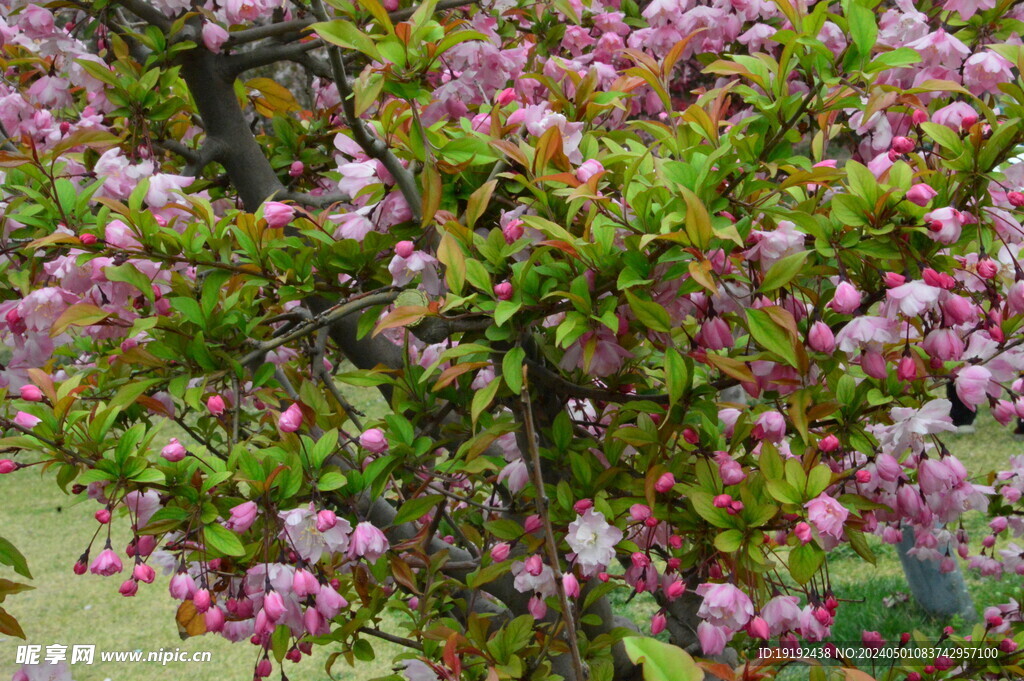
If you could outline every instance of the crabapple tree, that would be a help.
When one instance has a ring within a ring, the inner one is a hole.
[[[1024,574],[1024,456],[999,471],[973,471],[942,444],[952,426],[946,385],[972,410],[984,405],[1004,425],[1024,415],[1024,272],[1021,261],[1024,164],[1013,164],[1024,138],[1023,7],[1009,0],[478,0],[88,0],[47,3],[1,1],[0,306],[3,484],[42,470],[68,494],[90,498],[101,526],[70,570],[130,598],[165,572],[185,631],[257,646],[257,679],[323,645],[329,666],[369,659],[380,637],[402,645],[392,678],[482,681],[752,678],[781,668],[756,661],[759,640],[826,642],[844,609],[827,573],[830,552],[844,544],[870,564],[876,540],[894,544],[912,527],[915,557],[994,576]],[[1016,602],[992,605],[970,636],[998,656],[971,670],[946,659],[920,661],[930,678],[981,678],[1017,664],[1021,613]],[[611,606],[615,593],[653,604],[654,617],[638,626]],[[972,539],[960,523],[965,512],[990,513],[990,533]],[[18,550],[3,542],[0,562],[28,574]],[[880,678],[921,678],[918,667],[894,664]],[[130,545],[112,545],[109,527],[131,527]],[[17,622],[0,610],[0,632],[21,635]]]

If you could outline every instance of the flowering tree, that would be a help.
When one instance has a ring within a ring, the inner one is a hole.
[[[734,673],[713,657],[760,639],[824,641],[842,612],[826,573],[829,552],[842,543],[872,563],[871,533],[892,544],[913,527],[916,556],[955,570],[957,557],[937,550],[949,542],[972,567],[990,575],[1023,574],[1024,456],[1003,473],[969,472],[941,442],[952,427],[946,385],[971,409],[987,403],[1002,424],[1024,415],[1024,274],[1019,261],[1024,165],[1011,165],[1024,136],[1024,92],[1018,82],[1024,9],[1008,0],[775,2],[429,0],[410,6],[399,0],[88,1],[44,6],[11,0],[2,5],[3,247],[0,333],[5,338],[2,474],[43,467],[67,493],[93,498],[100,528],[73,569],[113,578],[130,597],[167,569],[181,627],[261,647],[256,678],[322,644],[351,663],[372,656],[376,637],[406,646],[395,664],[410,679],[689,679]],[[977,678],[1017,664],[1020,612],[1014,602],[993,610],[972,636],[1000,655],[980,670],[928,659],[930,678]],[[655,602],[650,638],[610,607],[614,591]],[[972,545],[957,520],[970,509],[991,512],[991,534]],[[362,414],[348,402],[359,391],[377,396],[383,416]],[[111,545],[111,523],[131,525],[129,546]],[[0,562],[28,571],[15,548],[1,545]],[[0,631],[18,634],[17,623],[0,610]],[[751,662],[736,678],[779,668]],[[377,627],[386,612],[402,630]]]

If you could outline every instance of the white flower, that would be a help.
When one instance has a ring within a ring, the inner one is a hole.
[[[891,410],[893,425],[885,428],[879,435],[882,450],[897,456],[913,444],[915,452],[919,452],[923,447],[925,435],[937,434],[943,432],[956,430],[950,417],[951,401],[944,399],[935,399],[918,409],[898,407]]]
[[[931,286],[921,281],[912,281],[889,290],[887,294],[890,306],[896,306],[901,313],[909,317],[915,317],[934,307],[942,290],[937,287]]]
[[[305,560],[312,564],[317,563],[325,551],[332,553],[340,553],[347,550],[351,528],[350,522],[341,518],[330,530],[321,533],[316,526],[317,514],[311,502],[308,507],[301,507],[278,513],[279,517],[285,522],[280,537],[289,545]]]
[[[609,564],[615,556],[615,546],[623,537],[623,532],[606,521],[602,513],[589,509],[568,526],[567,542],[576,554],[578,562],[585,575],[594,574]]]
[[[539,575],[532,575],[526,570],[524,561],[515,561],[510,570],[515,577],[513,586],[521,593],[539,593],[546,598],[556,595],[556,587],[553,569],[549,566],[544,564]]]

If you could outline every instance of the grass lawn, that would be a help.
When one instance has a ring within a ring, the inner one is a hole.
[[[99,663],[72,666],[75,681],[197,680],[248,679],[257,654],[255,648],[247,643],[232,644],[215,635],[180,640],[174,618],[176,605],[167,592],[168,578],[160,574],[153,585],[142,585],[136,598],[122,598],[116,591],[125,574],[105,579],[91,574],[75,576],[71,569],[96,525],[93,504],[69,505],[70,498],[63,495],[51,479],[24,472],[16,476],[0,476],[0,533],[15,543],[27,557],[36,590],[12,596],[4,605],[20,620],[32,644],[95,644],[98,651],[176,649],[212,652],[211,663]],[[873,542],[880,559],[874,568],[841,547],[829,560],[830,572],[838,597],[854,601],[843,604],[835,631],[837,640],[858,640],[862,629],[875,629],[889,639],[916,628],[933,635],[947,624],[961,627],[964,623],[929,620],[910,600],[887,608],[881,600],[897,592],[908,592],[894,547]],[[978,433],[947,438],[951,451],[968,464],[970,471],[983,471],[1004,465],[1008,456],[1024,450],[1024,444],[1013,441],[1010,429],[1001,428],[985,413],[978,418]],[[1020,579],[994,580],[965,575],[976,606],[1005,602],[1010,595],[1020,596]],[[339,659],[333,670],[335,678],[356,681],[387,675],[392,671],[389,662],[394,649],[383,642],[375,642],[380,657],[353,670]],[[297,665],[285,661],[288,678],[298,681],[329,678],[323,668],[328,654],[321,650]],[[0,678],[8,678],[15,670],[15,651],[21,640],[0,637]],[[654,608],[647,604],[616,599],[615,606],[627,610],[646,632]],[[115,522],[114,545],[121,552],[128,541],[127,525]],[[984,523],[977,513],[964,524],[976,530],[974,540],[981,541]]]

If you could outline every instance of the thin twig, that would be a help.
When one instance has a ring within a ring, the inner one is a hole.
[[[533,417],[533,411],[526,378],[528,373],[524,370],[524,379],[521,391],[524,430],[531,464],[531,474],[535,490],[535,503],[537,512],[543,523],[545,536],[545,546],[549,564],[553,572],[566,626],[565,638],[569,646],[576,680],[581,681],[585,679],[577,638],[577,628],[572,605],[565,591],[554,532],[547,510],[547,502],[536,432]]]

